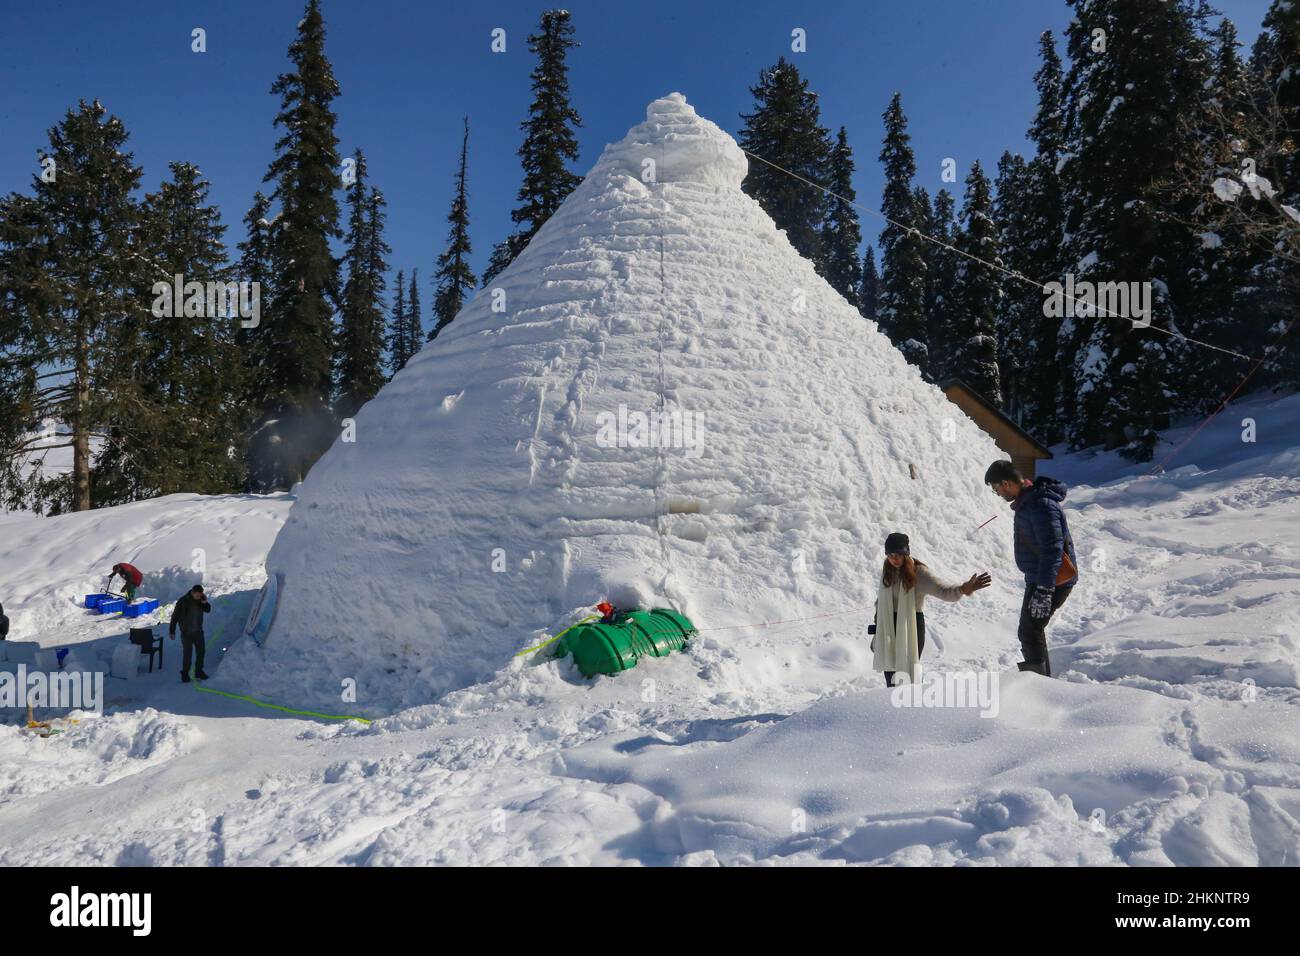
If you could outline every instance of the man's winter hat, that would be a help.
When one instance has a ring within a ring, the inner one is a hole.
[[[885,550],[886,554],[897,554],[910,555],[910,540],[906,534],[896,532],[888,535],[885,544]]]
[[[996,484],[1006,480],[1019,482],[1021,478],[1019,471],[1010,460],[1000,460],[991,464],[987,470],[984,479],[985,484]]]

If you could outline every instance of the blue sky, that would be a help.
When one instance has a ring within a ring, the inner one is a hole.
[[[606,145],[642,119],[649,100],[680,90],[699,112],[735,135],[760,70],[784,54],[792,58],[820,96],[823,122],[833,130],[844,124],[858,159],[858,200],[875,208],[883,185],[878,164],[880,116],[894,90],[901,90],[917,156],[919,184],[937,191],[944,157],[957,158],[961,172],[977,157],[991,170],[1004,148],[1026,150],[1024,135],[1035,105],[1032,76],[1037,67],[1037,35],[1047,27],[1061,34],[1071,13],[1063,0],[864,0],[721,2],[581,0],[569,4],[581,47],[570,54],[572,100],[584,120],[577,173],[585,174]],[[0,42],[0,191],[27,190],[47,129],[81,98],[98,98],[125,122],[146,189],[154,189],[173,159],[196,162],[210,180],[233,246],[242,236],[241,220],[272,156],[277,99],[269,94],[305,4],[296,0],[180,2],[173,0],[122,0],[112,3],[7,4]],[[324,0],[328,52],[343,91],[336,105],[342,153],[365,150],[373,180],[388,196],[392,269],[419,267],[427,323],[435,258],[442,251],[463,115],[471,121],[469,182],[475,269],[480,273],[494,243],[507,233],[520,177],[517,153],[533,61],[525,40],[546,5],[536,2],[433,3]],[[1249,48],[1269,0],[1218,0]],[[790,33],[797,26],[807,31],[807,53],[791,54]],[[507,53],[494,55],[488,45],[496,26],[507,31]],[[192,28],[207,30],[207,53],[192,53]],[[863,233],[874,243],[879,223],[865,216]]]

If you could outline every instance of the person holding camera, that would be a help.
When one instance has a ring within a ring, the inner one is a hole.
[[[203,627],[203,615],[211,612],[211,606],[206,597],[202,585],[196,583],[186,595],[177,601],[170,620],[169,637],[174,640],[178,626],[181,633],[183,656],[181,676],[182,682],[190,682],[191,657],[195,658],[194,679],[205,680],[209,677],[204,671],[205,649],[205,639]]]

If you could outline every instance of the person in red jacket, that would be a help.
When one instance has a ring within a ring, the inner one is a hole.
[[[137,590],[142,583],[143,575],[136,567],[128,563],[119,563],[112,566],[106,591],[110,589],[114,577],[120,575],[123,579],[124,594],[128,602],[133,601]]]

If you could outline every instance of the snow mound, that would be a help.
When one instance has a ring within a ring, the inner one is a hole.
[[[1292,794],[1270,786],[1290,777],[1297,754],[1289,704],[1203,702],[1198,719],[1185,702],[1129,688],[1043,680],[1019,673],[1002,674],[991,707],[899,706],[885,689],[823,700],[798,713],[765,721],[738,719],[735,739],[689,731],[680,738],[628,729],[558,755],[556,771],[589,781],[637,785],[673,809],[656,820],[653,837],[659,849],[685,858],[698,853],[728,864],[774,859],[803,864],[837,860],[900,865],[1280,865],[1300,851],[1300,828],[1285,807]],[[1256,762],[1241,760],[1241,745],[1249,738]]]
[[[63,733],[46,739],[22,733],[17,726],[0,725],[0,807],[19,798],[81,786],[101,786],[157,766],[194,749],[202,734],[190,723],[179,717],[147,708],[141,711],[100,717],[79,712],[73,714],[80,722],[65,724]]]
[[[746,156],[733,139],[714,123],[700,117],[680,93],[674,93],[653,102],[647,108],[645,122],[632,128],[621,142],[609,145],[587,178],[597,184],[607,184],[610,178],[624,175],[642,181],[649,173],[657,182],[696,183],[727,189],[739,189],[748,169]]]
[[[870,605],[887,533],[910,533],[913,551],[949,577],[1011,565],[1006,528],[972,532],[1000,508],[980,483],[985,467],[1001,454],[984,434],[822,279],[740,186],[747,162],[734,141],[675,94],[649,104],[646,120],[605,151],[591,172],[513,263],[356,415],[354,441],[339,440],[314,467],[267,559],[267,571],[283,576],[280,606],[265,649],[236,645],[222,667],[231,684],[337,708],[342,681],[355,681],[359,711],[380,714],[485,680],[511,664],[514,653],[551,635],[604,598],[677,607],[703,628],[799,618]],[[719,631],[728,653],[745,654],[750,631]],[[994,597],[1011,603],[1014,583],[998,582]],[[763,680],[782,681],[782,673],[762,666]]]

